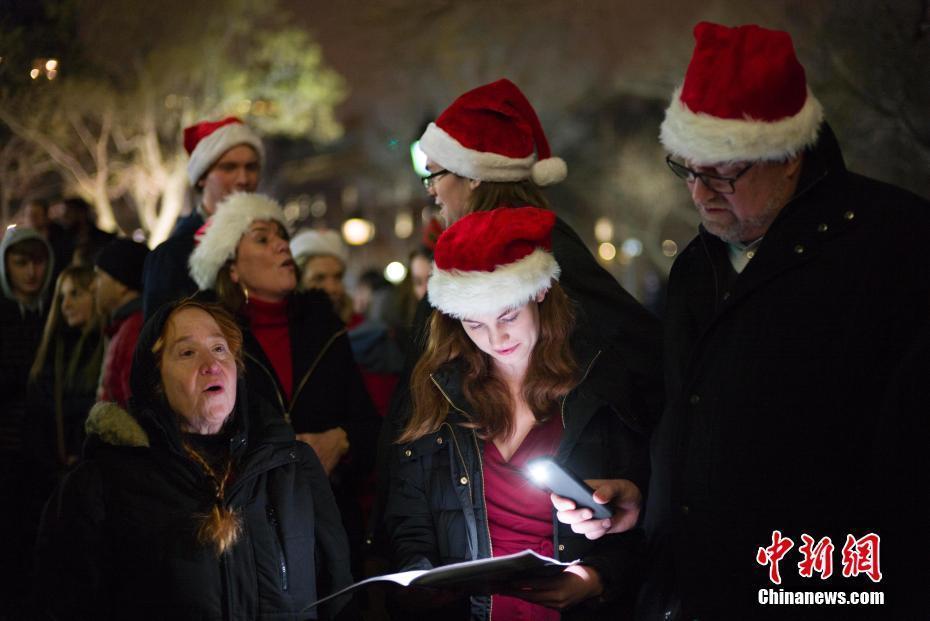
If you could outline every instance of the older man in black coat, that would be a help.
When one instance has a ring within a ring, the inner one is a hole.
[[[917,335],[925,334],[930,317],[930,271],[922,246],[930,235],[930,204],[909,192],[847,171],[836,140],[807,84],[788,34],[750,26],[728,28],[702,22],[695,28],[696,48],[682,87],[676,91],[660,131],[671,169],[684,179],[702,221],[699,234],[676,260],[669,282],[666,334],[667,408],[653,438],[653,472],[645,514],[653,561],[638,613],[647,619],[851,618],[911,618],[904,588],[908,541],[890,520],[907,501],[903,482],[881,477],[902,436],[889,429],[889,421],[911,419],[891,393],[900,384]],[[887,592],[885,606],[774,606],[798,592]],[[918,402],[911,393],[904,403]]]

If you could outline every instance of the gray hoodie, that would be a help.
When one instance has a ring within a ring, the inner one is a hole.
[[[6,230],[0,243],[0,291],[4,297],[19,304],[21,314],[26,310],[42,310],[42,304],[46,297],[51,284],[52,276],[54,269],[54,254],[50,245],[44,237],[34,229],[26,227],[14,226]],[[6,257],[8,249],[13,245],[29,239],[38,239],[47,247],[49,259],[44,282],[41,291],[34,304],[27,308],[17,299],[11,288],[6,270]]]

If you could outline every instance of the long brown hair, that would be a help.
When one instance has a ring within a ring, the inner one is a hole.
[[[407,443],[436,431],[445,420],[451,405],[430,375],[446,363],[455,362],[461,364],[461,383],[464,396],[470,409],[465,427],[477,429],[482,438],[507,437],[513,430],[512,412],[515,405],[505,382],[494,374],[492,359],[474,344],[464,330],[460,321],[434,310],[430,319],[429,334],[425,351],[414,368],[411,379],[412,415],[397,443]],[[529,365],[521,393],[539,423],[558,413],[560,401],[577,383],[577,366],[568,340],[574,325],[574,315],[570,301],[557,282],[553,284],[544,300],[539,303],[539,337],[530,357]]]
[[[36,381],[41,374],[50,353],[56,342],[61,339],[63,331],[66,328],[61,309],[62,303],[61,295],[64,282],[69,279],[77,288],[87,291],[91,290],[94,278],[94,268],[83,266],[72,265],[62,270],[56,281],[52,303],[38,350],[29,374],[30,381]],[[86,346],[85,339],[102,328],[103,318],[97,311],[94,304],[91,317],[81,329],[82,335],[79,346]],[[89,346],[99,347],[102,360],[102,335],[97,341]],[[69,368],[68,373],[70,380],[78,370]]]
[[[471,190],[466,203],[466,212],[471,213],[481,211],[489,211],[504,206],[516,207],[529,205],[545,209],[550,209],[549,203],[539,186],[530,179],[516,182],[495,182],[483,181]]]

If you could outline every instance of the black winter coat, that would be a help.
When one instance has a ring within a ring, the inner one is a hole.
[[[89,419],[85,460],[67,477],[47,506],[38,543],[38,597],[45,611],[56,619],[318,619],[317,610],[303,610],[321,596],[351,583],[347,542],[326,476],[311,448],[296,441],[290,428],[264,405],[246,406],[242,381],[236,408],[225,426],[235,466],[223,503],[241,513],[243,528],[239,540],[218,559],[213,549],[196,543],[197,516],[211,510],[216,490],[201,468],[183,452],[177,420],[155,390],[158,372],[150,348],[169,308],[165,307],[150,321],[140,338],[133,367],[132,416],[110,404],[99,405]],[[344,599],[320,612],[320,618],[332,618],[346,603]]]
[[[341,426],[346,432],[350,446],[347,455],[331,474],[330,478],[352,546],[354,561],[358,561],[365,528],[359,497],[371,474],[375,458],[375,448],[381,422],[367,393],[358,367],[353,357],[345,326],[333,311],[331,301],[324,293],[316,290],[292,294],[288,304],[289,328],[292,357],[293,391],[289,402],[270,361],[250,329],[246,318],[241,317],[240,322],[244,335],[244,349],[249,392],[276,407],[280,415],[290,423],[296,433],[317,433]]]
[[[725,243],[703,230],[677,258],[670,276],[665,335],[668,406],[653,438],[653,471],[645,518],[654,564],[643,600],[642,619],[758,618],[779,608],[756,605],[758,589],[770,587],[768,568],[756,563],[757,549],[771,545],[774,529],[796,542],[781,564],[782,588],[857,591],[883,588],[863,577],[842,578],[840,552],[848,534],[882,533],[882,516],[895,509],[870,502],[876,492],[866,484],[879,452],[893,448],[873,444],[888,387],[913,339],[925,331],[930,317],[930,268],[923,248],[930,237],[930,207],[927,202],[902,190],[846,171],[833,131],[824,126],[818,143],[805,153],[798,189],[766,234],[754,257],[739,276],[730,267]],[[834,576],[826,581],[799,578],[797,565],[803,532],[816,539],[830,535],[836,548]],[[821,619],[828,610],[793,608],[792,619],[811,613]]]
[[[421,569],[492,556],[483,487],[482,444],[475,431],[460,426],[466,420],[469,407],[461,394],[459,374],[455,366],[449,365],[433,374],[433,379],[450,401],[449,415],[438,431],[405,445],[394,445],[392,453],[392,478],[385,520],[396,566],[403,569]],[[581,478],[628,478],[644,489],[648,479],[647,416],[631,408],[629,370],[625,370],[614,353],[589,348],[577,358],[587,371],[583,380],[562,403],[563,436],[555,459]],[[561,560],[579,559],[597,569],[606,590],[596,603],[585,603],[563,613],[563,619],[629,619],[639,567],[641,531],[635,530],[590,541],[557,521],[553,511],[554,554]],[[443,610],[444,619],[490,619],[490,596],[475,596]]]
[[[189,274],[188,261],[195,245],[194,236],[197,231],[205,223],[203,218],[197,210],[178,221],[170,237],[159,245],[147,255],[143,270],[143,317],[148,320],[163,304],[193,295],[198,291],[198,287]]]

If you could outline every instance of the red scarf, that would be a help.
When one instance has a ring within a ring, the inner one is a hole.
[[[289,402],[292,396],[293,386],[293,369],[286,299],[280,302],[266,302],[251,297],[244,307],[252,331],[272,365]]]

